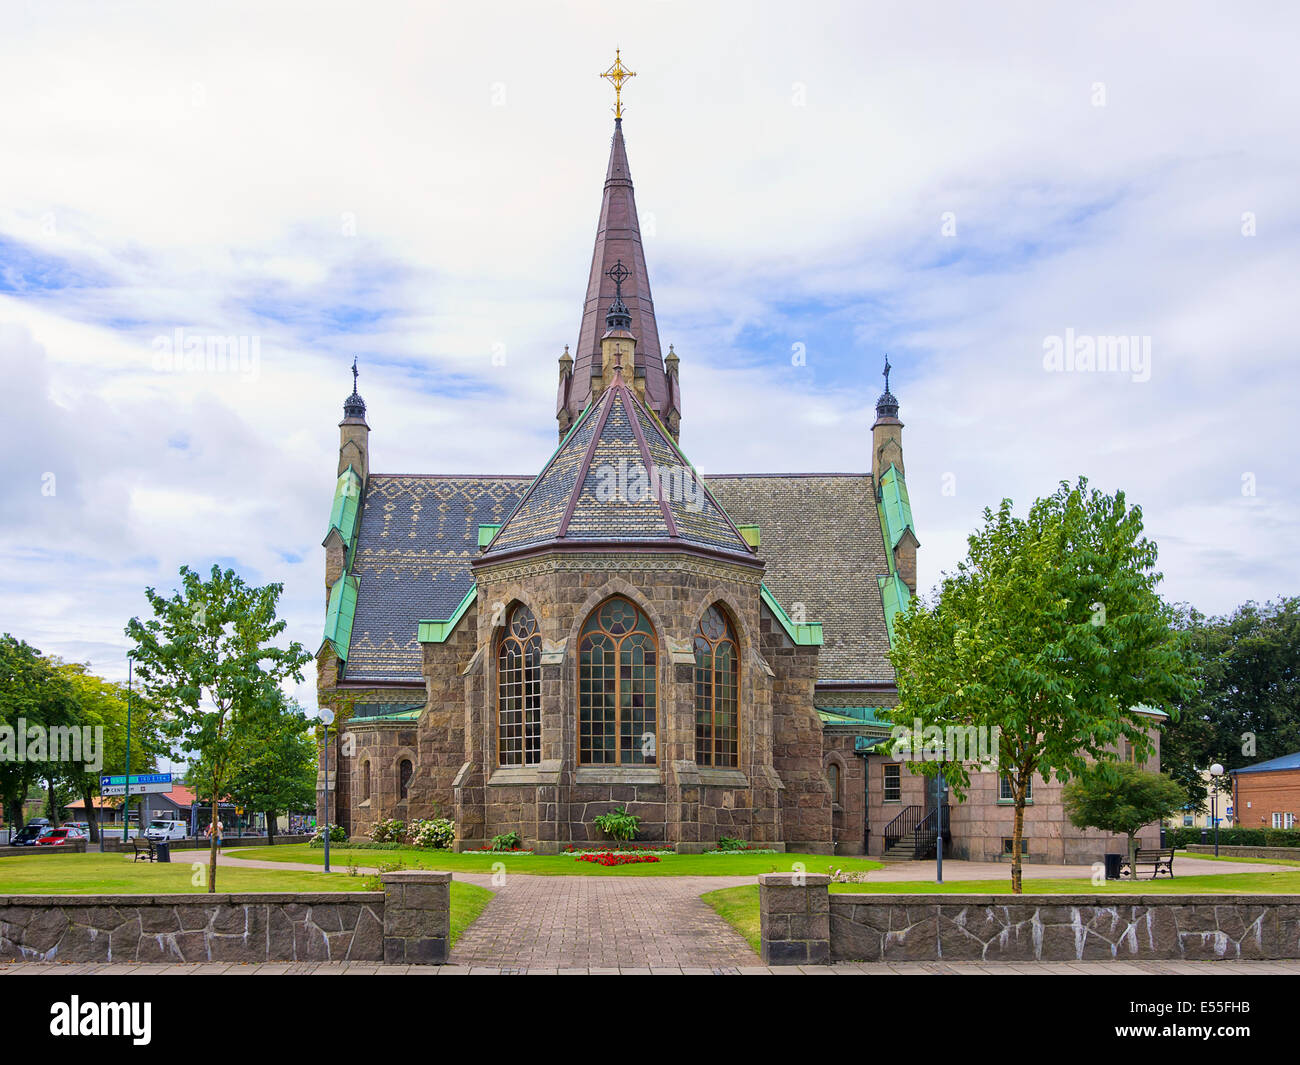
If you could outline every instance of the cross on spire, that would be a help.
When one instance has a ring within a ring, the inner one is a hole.
[[[610,277],[615,283],[616,287],[616,298],[621,299],[621,286],[623,282],[631,273],[622,263],[620,258],[613,267],[606,271],[606,276]]]
[[[635,72],[628,69],[621,63],[620,52],[616,48],[616,60],[607,71],[603,72],[600,76],[610,81],[615,88],[616,95],[615,118],[621,120],[621,87],[624,81],[632,77],[636,76]]]

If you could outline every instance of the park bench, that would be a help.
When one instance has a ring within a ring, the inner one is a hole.
[[[1173,878],[1172,865],[1174,854],[1174,847],[1162,849],[1138,849],[1135,860],[1131,865],[1127,856],[1120,865],[1120,876],[1139,880],[1138,872],[1144,867],[1150,866],[1152,870],[1150,879],[1154,879],[1163,871]]]
[[[145,860],[150,861],[156,861],[157,857],[156,847],[153,840],[146,838],[137,836],[132,840],[134,851],[134,856],[133,861]]]

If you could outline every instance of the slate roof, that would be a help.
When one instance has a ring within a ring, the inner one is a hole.
[[[761,545],[759,555],[766,563],[764,581],[787,612],[802,602],[806,619],[823,623],[824,641],[819,657],[819,680],[893,682],[895,677],[887,656],[889,646],[878,577],[890,573],[870,474],[821,474],[706,475],[706,482],[733,522],[760,525]]]
[[[517,476],[432,476],[371,474],[367,482],[356,549],[349,573],[360,579],[345,676],[346,680],[408,680],[418,682],[421,678],[422,649],[417,639],[418,621],[449,618],[474,583],[468,564],[478,555],[478,524],[499,523],[515,507],[531,479]]]
[[[352,572],[360,580],[345,679],[420,682],[422,654],[416,631],[421,620],[449,618],[474,583],[469,564],[478,556],[478,524],[501,524],[519,504],[533,478],[514,475],[434,476],[372,474],[367,484]],[[824,624],[819,680],[893,682],[894,674],[887,658],[888,638],[877,577],[889,573],[869,474],[760,474],[706,476],[703,481],[731,520],[761,527],[764,581],[787,611],[802,602],[806,619]],[[558,521],[576,482],[576,467],[566,458],[539,477],[536,515],[519,527],[533,530],[511,543],[516,547],[538,542],[534,521]],[[712,512],[707,517],[690,516],[701,527],[679,527],[681,536],[698,535],[707,541],[717,530]],[[576,425],[569,439],[576,451],[590,443],[597,422]],[[611,454],[617,441],[626,449],[628,425],[616,420],[608,432]],[[627,529],[603,528],[583,517],[585,534],[627,537]],[[661,513],[648,515],[661,536],[665,528]],[[575,520],[585,511],[575,505]]]
[[[618,542],[661,543],[707,548],[751,561],[754,553],[660,424],[616,371],[613,382],[585,412],[483,553],[485,558],[543,544],[584,545]],[[650,487],[656,477],[664,488],[657,492]]]

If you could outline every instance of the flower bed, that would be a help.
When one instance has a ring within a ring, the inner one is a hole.
[[[586,861],[606,867],[640,863],[657,862],[661,860],[659,856],[645,853],[624,853],[610,852],[600,853],[590,852],[575,855],[576,861]]]
[[[725,856],[745,854],[769,854],[780,853],[773,849],[746,847],[745,848],[724,850],[720,849],[702,852],[705,855],[714,855]]]

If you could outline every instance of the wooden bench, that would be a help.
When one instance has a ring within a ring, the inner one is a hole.
[[[1159,876],[1162,871],[1173,877],[1172,864],[1174,853],[1174,847],[1162,849],[1138,849],[1135,860],[1131,865],[1127,855],[1120,866],[1121,878],[1141,879],[1137,874],[1145,865],[1152,868],[1151,880]],[[1132,865],[1137,867],[1136,873]]]
[[[134,851],[133,861],[145,860],[150,861],[156,861],[157,857],[156,847],[153,841],[147,838],[137,836],[132,839]]]

